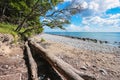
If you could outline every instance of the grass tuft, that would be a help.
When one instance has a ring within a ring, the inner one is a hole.
[[[13,35],[14,39],[14,41],[17,41],[19,37],[17,32],[15,32],[15,30],[17,26],[18,25],[14,25],[5,23],[0,23],[0,33],[9,34]]]

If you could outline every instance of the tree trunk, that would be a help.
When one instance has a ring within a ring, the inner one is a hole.
[[[96,78],[91,75],[81,73],[81,72],[74,68],[72,66],[65,62],[61,59],[60,59],[51,53],[49,53],[42,47],[38,44],[34,42],[32,40],[28,43],[40,52],[39,53],[44,57],[42,58],[46,59],[58,72],[68,80],[96,80]]]
[[[30,66],[31,72],[31,76],[32,80],[40,80],[38,78],[37,69],[37,65],[32,56],[30,49],[28,45],[28,42],[26,42],[25,45],[27,52]]]
[[[31,41],[30,44],[32,46],[38,49],[41,54],[43,57],[44,58],[53,66],[56,70],[68,80],[85,80],[82,78],[76,73],[71,69],[70,65],[66,63],[62,60],[57,58],[56,56],[45,51],[46,50],[37,44]]]

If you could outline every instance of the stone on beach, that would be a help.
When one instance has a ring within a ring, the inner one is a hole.
[[[36,42],[43,46],[46,50],[52,54],[56,55],[59,58],[63,60],[77,69],[81,72],[85,74],[90,74],[97,78],[97,80],[119,80],[120,78],[120,66],[119,68],[120,61],[119,52],[120,54],[120,49],[117,47],[109,45],[104,44],[96,43],[86,40],[84,41],[79,39],[61,36],[45,34],[42,34],[35,37],[33,37],[39,39],[43,38],[47,41],[40,43],[41,42]],[[50,44],[48,45],[43,45],[45,44]]]

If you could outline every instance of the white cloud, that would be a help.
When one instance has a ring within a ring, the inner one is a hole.
[[[86,31],[90,31],[90,27],[89,26],[85,26],[83,29]]]
[[[64,0],[66,3],[68,1],[76,3],[81,4],[81,6],[86,8],[87,7],[91,9],[95,10],[99,9],[101,11],[107,11],[105,10],[109,9],[120,6],[120,0]],[[89,6],[90,7],[88,7],[88,6]]]
[[[90,27],[88,26],[80,27],[82,26],[77,26],[73,24],[69,25],[71,26],[66,27],[66,30],[72,32],[82,32],[80,31],[84,32],[82,31],[87,32],[92,31]]]
[[[58,10],[58,7],[56,5],[55,10]]]
[[[120,0],[63,0],[66,1],[71,1],[71,2],[73,1],[77,4],[81,4],[82,9],[84,9],[83,12],[79,13],[82,15],[83,19],[82,24],[84,25],[78,26],[77,26],[73,24],[69,25],[71,26],[66,27],[66,30],[69,31],[77,32],[80,31],[86,31],[93,32],[97,31],[95,32],[108,31],[114,32],[116,31],[120,32],[120,13],[112,15],[108,15],[104,13],[109,9],[117,7],[120,7]],[[76,7],[76,5],[73,6]]]
[[[117,19],[115,18],[120,19],[120,14],[115,14],[117,15],[110,15],[111,20],[112,19]]]
[[[81,5],[82,9],[87,9],[88,7],[88,3],[84,1]]]
[[[70,1],[73,5],[75,8],[78,4],[79,6],[78,7],[82,8],[84,11],[84,13],[80,13],[84,15],[86,9],[87,14],[88,13],[90,13],[88,12],[93,13],[93,15],[99,14],[97,15],[99,15],[105,12],[106,12],[106,10],[116,7],[118,7],[119,6],[120,8],[120,0],[64,0],[65,2]],[[85,15],[86,15],[86,14],[85,13]],[[91,15],[92,15],[92,14],[91,13]],[[89,16],[90,16],[90,15],[89,14]]]
[[[99,4],[93,1],[89,3],[89,9],[96,10],[94,11],[98,11],[99,5]]]
[[[116,26],[110,26],[98,27],[99,26],[94,27],[85,25],[86,26],[77,26],[73,24],[72,24],[68,27],[66,27],[66,31],[69,32],[120,32],[120,27]]]
[[[103,12],[106,11],[107,9],[109,9],[120,6],[120,1],[119,0],[92,0],[90,2],[88,2],[89,3],[90,9],[91,7],[94,9],[95,9],[95,10],[98,9],[98,10]],[[92,6],[94,6],[92,7]],[[85,0],[86,1],[86,0]],[[93,7],[94,7],[94,8]]]
[[[71,1],[73,0],[64,0],[66,2]]]
[[[51,29],[50,27],[44,26],[43,29],[44,27],[44,32],[63,32],[66,31],[58,28],[55,28]]]
[[[114,8],[115,7],[120,6],[120,1],[118,0],[105,0],[101,1],[102,3],[101,4],[102,6],[101,7],[108,9]]]
[[[107,18],[103,18],[99,16],[91,17],[87,18],[83,18],[83,20],[82,24],[87,25],[100,26],[100,27],[111,26],[111,27],[114,26],[119,26],[120,28],[120,23],[119,25],[120,21],[120,14],[115,14],[117,15],[109,15],[109,17]]]
[[[87,2],[87,6],[89,7],[80,14],[83,16],[83,20],[82,23],[84,27],[85,25],[86,29],[85,27],[86,31],[87,29],[91,31],[92,31],[91,28],[92,27],[88,27],[88,29],[86,26],[93,26],[96,31],[101,31],[99,30],[104,31],[102,30],[107,31],[115,31],[113,30],[118,31],[120,31],[120,30],[116,30],[119,29],[120,29],[120,13],[112,15],[112,14],[110,15],[109,13],[109,15],[105,13],[108,9],[114,8],[116,7],[120,7],[120,0],[83,0]],[[86,17],[86,13],[88,14]],[[95,28],[96,27],[98,28]]]
[[[70,26],[66,27],[67,32],[68,31],[75,32],[82,31],[81,27],[71,24]]]
[[[98,14],[99,15],[106,12],[107,10],[115,7],[120,7],[120,0],[76,0],[76,2],[81,4],[82,9],[86,9],[86,12],[89,13],[89,11],[93,13],[94,14]],[[85,11],[84,10],[84,12],[85,12]],[[82,14],[82,13],[81,12],[81,14]],[[84,13],[83,12],[83,14],[84,14]]]

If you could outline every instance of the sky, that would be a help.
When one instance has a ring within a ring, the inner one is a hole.
[[[83,10],[78,14],[72,16],[70,22],[71,20],[71,24],[63,26],[66,28],[66,30],[62,30],[58,28],[53,29],[49,29],[51,28],[45,26],[44,29],[45,32],[120,32],[120,0],[73,0],[76,1],[78,3],[80,3]],[[67,4],[73,1],[71,0],[64,0],[64,2],[63,3],[56,6],[55,8],[57,9],[62,8],[67,5],[69,5]]]

